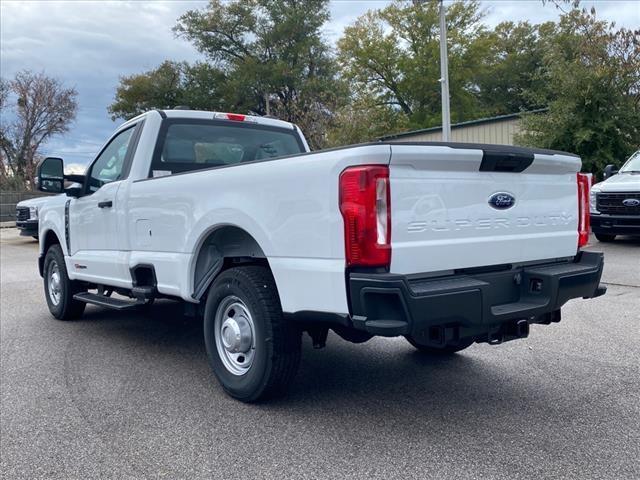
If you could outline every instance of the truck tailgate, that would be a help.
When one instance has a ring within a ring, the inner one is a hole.
[[[575,255],[577,248],[578,207],[576,175],[582,163],[578,157],[558,152],[542,151],[505,146],[458,144],[460,145],[417,144],[391,144],[390,176],[392,235],[392,254],[390,272],[404,274],[447,271],[457,269],[550,259]]]

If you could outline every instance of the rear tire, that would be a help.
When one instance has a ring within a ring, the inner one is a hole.
[[[607,234],[601,234],[595,233],[597,234],[594,234],[598,241],[603,242],[611,242],[615,240],[616,236],[617,235]]]
[[[259,266],[243,266],[223,271],[211,286],[207,298],[204,317],[204,332],[206,348],[211,368],[224,389],[231,396],[244,402],[254,402],[283,394],[297,372],[301,354],[301,331],[284,319],[275,283],[269,269]]]
[[[465,349],[472,345],[475,341],[472,339],[464,339],[460,340],[456,343],[447,345],[443,347],[433,347],[422,345],[414,341],[412,337],[406,336],[406,340],[419,351],[426,354],[433,355],[450,355]]]
[[[84,290],[79,282],[70,280],[68,276],[64,259],[64,255],[59,244],[54,244],[47,251],[44,262],[44,287],[47,304],[50,312],[56,319],[63,320],[69,320],[78,318],[83,314],[86,304],[77,300],[73,299],[73,295]]]

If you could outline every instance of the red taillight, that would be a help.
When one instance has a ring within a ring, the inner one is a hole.
[[[233,121],[246,122],[257,123],[256,118],[249,115],[231,113],[215,112],[214,115],[214,119],[229,120]]]
[[[343,171],[339,180],[339,198],[340,210],[344,220],[346,266],[389,267],[391,259],[391,227],[390,204],[389,170],[387,166],[373,165],[350,167]]]
[[[245,119],[245,115],[241,114],[227,113],[226,115],[229,120],[236,121],[244,121]]]
[[[589,238],[590,222],[589,197],[590,193],[590,180],[588,174],[577,173],[578,210],[578,248],[585,246],[588,242]]]

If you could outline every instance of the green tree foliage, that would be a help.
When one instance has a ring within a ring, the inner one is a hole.
[[[329,48],[321,33],[321,27],[329,20],[328,0],[236,0],[229,2],[212,0],[206,9],[189,11],[179,18],[175,31],[180,36],[189,40],[214,64],[220,67],[227,75],[226,101],[235,111],[250,111],[266,115],[269,101],[269,112],[285,120],[297,123],[308,132],[310,143],[317,147],[324,143],[324,128],[331,119],[331,113],[340,99],[341,87],[337,79],[337,70]]]
[[[437,0],[430,0],[425,2],[396,1],[383,9],[371,10],[346,29],[344,35],[338,43],[340,62],[344,76],[353,83],[356,90],[373,96],[380,105],[385,104],[401,110],[407,117],[411,126],[420,127],[439,124],[441,112],[440,99],[439,21]],[[483,15],[477,1],[464,2],[458,1],[447,6],[450,85],[452,118],[454,122],[477,118],[482,112],[477,97],[475,78],[482,69],[489,50],[489,35],[481,21]]]
[[[122,79],[110,111],[113,117],[128,118],[148,109],[188,105],[192,108],[269,114],[299,124],[314,148],[367,141],[389,133],[441,125],[438,0],[396,0],[389,5],[370,10],[345,29],[335,56],[321,33],[329,17],[327,0],[211,0],[206,8],[189,11],[179,18],[174,33],[192,43],[207,61],[192,65],[167,61],[154,70]],[[448,47],[452,122],[546,108],[548,113],[527,116],[522,122],[528,131],[518,138],[521,143],[580,152],[588,169],[596,170],[606,163],[619,161],[638,146],[639,98],[638,34],[596,20],[595,14],[579,10],[577,0],[544,0],[562,11],[560,21],[540,24],[504,22],[491,29],[484,25],[479,0],[447,2]]]
[[[360,97],[339,108],[334,114],[334,120],[327,133],[327,145],[338,146],[368,142],[392,132],[400,132],[409,129],[408,118],[402,111],[392,108],[385,104],[380,104],[372,97]]]
[[[129,119],[146,111],[158,108],[171,108],[182,105],[187,105],[195,109],[210,110],[219,110],[225,107],[222,91],[225,86],[225,76],[220,70],[205,63],[198,63],[191,65],[185,62],[165,61],[155,69],[143,73],[121,78],[116,93],[114,102],[108,107],[108,112],[112,115],[112,119],[120,118]]]
[[[127,118],[147,109],[185,104],[195,108],[249,112],[263,115],[269,113],[285,120],[297,123],[306,131],[312,146],[319,147],[325,145],[325,131],[332,118],[332,112],[345,96],[344,88],[337,77],[337,67],[330,48],[322,36],[321,28],[329,18],[328,0],[234,0],[229,2],[211,0],[206,8],[187,12],[179,18],[174,30],[177,35],[190,41],[206,58],[208,62],[190,66],[184,63],[166,62],[153,71],[121,79],[114,102],[109,109],[113,116]]]
[[[537,74],[546,87],[532,92],[536,102],[549,105],[547,114],[527,116],[523,121],[524,133],[517,138],[520,143],[575,152],[581,156],[583,161],[583,170],[597,173],[608,163],[619,164],[640,146],[640,31],[617,29],[608,22],[597,20],[594,10],[588,12],[574,8],[562,15],[558,24],[553,25],[553,32],[543,58],[544,68]]]
[[[486,115],[493,116],[540,109],[546,106],[544,99],[538,93],[546,89],[546,84],[541,73],[544,68],[544,55],[549,47],[554,31],[554,24],[550,22],[539,25],[533,25],[528,22],[503,22],[488,34],[488,51],[483,61],[483,65],[475,74],[478,98]]]

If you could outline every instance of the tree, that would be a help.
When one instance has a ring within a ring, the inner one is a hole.
[[[343,37],[338,41],[339,59],[343,74],[353,84],[356,91],[365,92],[375,98],[378,104],[401,110],[407,118],[411,127],[422,127],[441,124],[440,89],[439,20],[439,2],[435,0],[409,2],[397,0],[385,8],[367,12],[352,25],[346,28]],[[457,1],[447,7],[450,89],[452,121],[461,121],[476,118],[482,113],[478,98],[475,77],[483,70],[489,47],[487,30],[481,22],[483,15],[476,0],[468,2]]]
[[[204,110],[220,110],[226,107],[221,91],[225,84],[225,75],[220,70],[205,63],[197,63],[191,66],[186,62],[165,61],[155,69],[142,73],[120,78],[120,84],[117,88],[114,101],[108,108],[113,120],[117,118],[130,119],[146,111],[161,108],[169,109],[181,105]]]
[[[144,110],[184,104],[197,108],[253,113],[260,115],[270,114],[298,124],[304,129],[312,146],[316,148],[324,145],[326,128],[332,121],[334,111],[345,96],[345,89],[337,77],[337,68],[330,48],[322,36],[321,28],[329,18],[328,0],[235,0],[228,2],[211,0],[206,8],[187,12],[179,18],[174,29],[177,36],[187,39],[207,58],[208,63],[190,66],[185,63],[166,62],[156,69],[142,74],[122,78],[116,94],[116,101],[108,108],[113,116],[127,118]]]
[[[226,101],[233,109],[239,111],[251,111],[262,115],[267,113],[267,101],[271,113],[282,119],[296,123],[306,129],[311,144],[315,147],[322,146],[324,126],[331,121],[331,112],[339,101],[341,89],[337,77],[337,70],[328,45],[322,37],[321,28],[329,19],[328,0],[237,0],[226,2],[212,0],[206,9],[189,11],[179,18],[175,30],[178,35],[193,42],[197,49],[227,74]]]
[[[516,139],[523,144],[563,150],[577,153],[583,158],[583,171],[598,172],[608,163],[619,163],[630,155],[640,144],[640,31],[632,31],[622,28],[617,30],[612,23],[597,20],[594,9],[590,12],[574,8],[562,15],[559,23],[553,27],[555,31],[550,44],[544,55],[544,70],[539,73],[541,79],[548,87],[543,91],[539,91],[537,101],[548,104],[548,113],[541,115],[533,115],[523,119],[524,132]]]
[[[7,102],[10,90],[10,87],[8,83],[5,79],[1,78],[0,79],[0,112],[4,112],[4,109]]]
[[[372,97],[360,97],[338,109],[335,113],[334,120],[327,133],[327,142],[329,146],[339,146],[362,143],[372,141],[391,132],[400,132],[408,129],[408,118],[401,110],[392,108],[387,105],[381,105]]]
[[[77,110],[77,91],[73,88],[66,88],[59,80],[47,76],[43,73],[34,73],[26,69],[16,74],[14,80],[1,79],[0,94],[0,168],[3,184],[11,183],[30,188],[34,185],[34,179],[39,147],[52,137],[67,132],[75,118]],[[15,96],[15,103],[10,102]]]
[[[548,89],[541,73],[544,69],[544,55],[548,48],[554,29],[554,24],[550,22],[539,25],[533,25],[528,22],[503,22],[498,25],[488,35],[488,49],[483,68],[479,70],[475,76],[478,89],[478,98],[487,115],[492,116],[509,114],[521,111],[529,111],[546,107],[544,100],[539,93]]]

